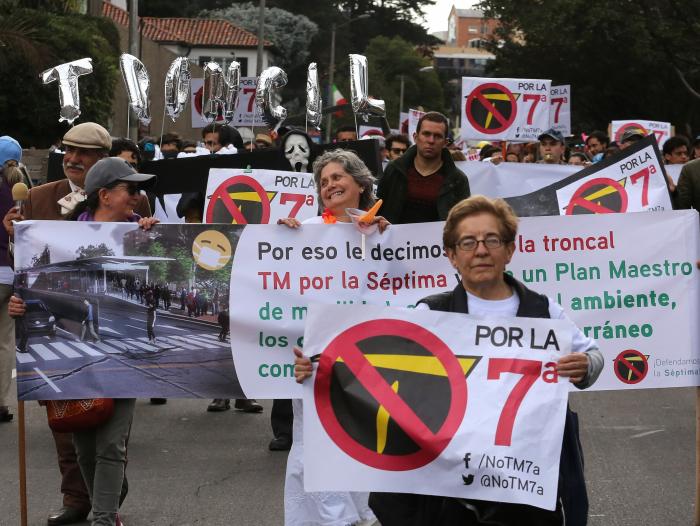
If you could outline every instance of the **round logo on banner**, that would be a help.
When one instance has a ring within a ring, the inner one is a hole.
[[[270,217],[270,200],[275,197],[275,192],[266,192],[259,182],[251,177],[244,175],[237,175],[226,180],[214,191],[208,204],[205,216],[207,223],[242,224],[268,224]]]
[[[648,370],[648,357],[637,350],[630,349],[622,352],[614,359],[614,368],[615,374],[620,381],[627,384],[636,384],[642,381],[646,377]]]
[[[221,232],[214,230],[206,230],[198,235],[193,241],[192,250],[193,258],[199,267],[212,271],[218,270],[224,267],[230,259],[232,254],[232,249],[231,244],[227,237]]]
[[[617,213],[626,212],[628,201],[628,196],[622,183],[612,179],[606,178],[596,178],[583,183],[575,192],[566,208],[566,215]]]
[[[459,427],[465,414],[467,399],[466,378],[481,357],[456,357],[439,337],[418,325],[401,320],[382,319],[364,322],[347,329],[333,339],[321,356],[314,386],[316,407],[323,427],[336,445],[355,460],[375,468],[396,471],[416,469],[434,460],[447,446]]]
[[[618,144],[621,140],[623,134],[629,129],[638,129],[642,131],[646,135],[650,132],[643,126],[637,123],[631,122],[633,123],[627,123],[623,125],[619,128],[615,134],[615,138],[614,139]]]
[[[501,133],[511,126],[517,114],[517,105],[515,96],[507,87],[497,83],[487,83],[476,87],[467,97],[465,105],[466,118],[472,127],[482,133],[493,135]]]

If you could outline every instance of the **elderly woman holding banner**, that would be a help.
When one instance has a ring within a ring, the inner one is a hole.
[[[443,242],[447,257],[462,279],[454,290],[427,297],[418,303],[417,308],[477,315],[483,317],[504,317],[520,316],[568,320],[559,304],[527,288],[504,271],[514,253],[518,219],[505,201],[477,195],[464,200],[453,207],[448,216],[443,230]],[[560,526],[584,526],[587,521],[588,502],[584,478],[582,450],[579,439],[577,415],[567,408],[562,448],[556,509],[551,511],[525,505],[422,495],[372,493],[369,503],[383,526],[439,525]],[[603,358],[595,342],[573,325],[572,353],[561,358],[557,365],[558,374],[569,379],[580,390],[594,384],[603,366]],[[295,375],[300,383],[312,373],[312,363],[296,348]]]
[[[93,514],[92,526],[122,526],[118,513],[126,460],[126,444],[131,426],[135,403],[134,398],[114,399],[114,408],[111,417],[103,424],[95,428],[72,433],[76,449],[78,462],[90,496]],[[155,182],[155,175],[137,173],[126,161],[120,158],[105,158],[93,165],[86,175],[85,188],[87,198],[76,207],[70,219],[80,221],[117,222],[133,222],[145,229],[150,229],[158,220],[154,218],[142,218],[133,211],[140,199],[140,191]],[[17,317],[24,315],[25,307],[23,300],[13,295],[8,309],[11,316]]]
[[[303,484],[303,435],[302,431],[303,409],[301,400],[294,400],[293,444],[288,458],[285,482],[285,526],[341,526],[374,523],[375,518],[368,506],[368,494],[353,492],[305,492]],[[316,159],[313,166],[314,179],[319,201],[323,204],[324,208],[322,215],[308,219],[302,224],[331,224],[352,222],[347,209],[373,210],[366,218],[369,224],[376,224],[382,233],[390,224],[381,216],[373,215],[377,208],[373,192],[374,177],[360,158],[354,152],[338,149],[325,153]],[[299,228],[302,223],[292,217],[277,221],[292,228]]]

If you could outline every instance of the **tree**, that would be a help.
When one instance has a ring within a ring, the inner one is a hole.
[[[103,256],[114,256],[115,254],[113,250],[103,242],[97,245],[80,246],[76,251],[76,258],[77,260]]]
[[[152,283],[163,283],[167,280],[168,274],[168,261],[153,261],[148,262],[149,270],[149,281]],[[160,241],[154,241],[147,245],[146,249],[142,255],[157,257],[165,257],[167,256],[165,248]]]
[[[0,41],[5,44],[0,50],[0,77],[6,80],[0,94],[0,122],[11,123],[12,135],[25,147],[48,147],[57,137],[61,137],[68,128],[67,123],[58,123],[59,107],[58,88],[57,81],[44,86],[39,78],[41,71],[56,65],[85,57],[92,57],[93,73],[80,77],[79,82],[81,114],[79,122],[94,121],[106,124],[110,116],[114,86],[119,74],[118,66],[119,48],[118,32],[112,21],[103,17],[91,17],[70,12],[56,14],[46,8],[38,9],[23,9],[15,6],[6,11],[0,9]],[[26,51],[33,47],[38,51],[33,54]],[[23,39],[24,45],[15,45]]]
[[[47,243],[42,251],[42,252],[32,257],[31,266],[36,267],[50,264],[51,262],[50,249]]]
[[[371,40],[365,52],[368,62],[369,77],[368,82],[370,95],[384,100],[386,105],[386,115],[390,124],[394,126],[398,123],[399,111],[401,75],[404,79],[404,109],[421,105],[428,110],[444,111],[443,90],[437,75],[433,70],[420,72],[419,69],[430,65],[430,61],[419,54],[415,47],[399,37],[390,38],[379,36]],[[347,74],[341,76],[347,79]]]
[[[489,47],[497,57],[488,71],[489,76],[551,79],[555,83],[572,84],[573,127],[578,131],[603,130],[612,119],[635,118],[669,121],[687,133],[694,127],[700,127],[700,101],[690,93],[681,80],[676,69],[681,70],[690,85],[700,86],[700,65],[691,51],[696,45],[698,20],[687,15],[694,10],[689,0],[676,0],[607,2],[603,0],[554,0],[526,9],[516,0],[483,0],[480,5],[487,16],[498,18],[501,24],[497,39]]]

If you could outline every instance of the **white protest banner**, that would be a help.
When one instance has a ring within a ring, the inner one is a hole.
[[[418,122],[425,112],[418,110],[413,109],[409,109],[408,118],[408,129],[407,133],[410,143],[413,144],[415,143],[414,139],[414,135],[417,129]]]
[[[309,173],[266,170],[221,169],[214,168],[209,171],[204,211],[205,223],[244,224],[252,223],[257,224],[275,223],[280,218],[293,217],[301,221],[319,214],[313,175]]]
[[[257,84],[257,77],[242,77],[240,80],[240,86],[236,102],[235,113],[230,125],[235,127],[240,126],[253,126],[254,123],[259,126],[263,126],[262,114],[255,104],[255,92]],[[192,128],[201,128],[205,126],[209,123],[204,117],[202,113],[202,93],[204,81],[201,79],[193,78],[191,81],[191,88]],[[223,118],[219,117],[216,122],[223,122]]]
[[[466,139],[504,140],[519,142],[534,141],[542,133],[550,127],[550,80],[530,79],[497,79],[473,77],[462,77],[462,93],[461,136]]]
[[[656,138],[659,147],[662,147],[666,140],[671,137],[673,132],[671,124],[667,122],[655,121],[640,119],[634,119],[632,120],[618,120],[612,121],[610,135],[612,141],[619,143],[625,131],[629,129],[641,129],[646,134],[653,133]]]
[[[521,218],[515,256],[508,269],[528,286],[559,301],[572,320],[599,343],[607,364],[593,390],[692,386],[700,384],[700,367],[697,317],[699,313],[698,272],[694,263],[700,258],[697,212],[691,210],[640,214],[593,214],[585,215]],[[307,303],[311,301],[334,304],[409,306],[427,295],[453,288],[457,278],[442,250],[442,223],[392,225],[384,234],[367,237],[367,260],[361,261],[361,234],[351,225],[306,225],[294,230],[281,226],[248,225],[240,235],[231,267],[231,333],[235,346],[234,359],[243,390],[252,398],[298,398],[301,392],[293,379],[292,345],[301,344]],[[621,353],[631,349],[644,356],[643,371],[614,371],[629,361]]]
[[[564,321],[523,318],[477,318],[460,314],[368,306],[358,307],[312,304],[307,318],[304,353],[310,357],[320,356],[315,374],[304,386],[304,442],[314,447],[304,449],[304,484],[306,491],[393,491],[527,504],[553,510],[556,503],[561,449],[569,382],[556,374],[556,361],[571,350],[571,325]]]
[[[560,213],[569,215],[584,213],[633,212],[655,210],[668,210],[672,209],[669,191],[665,178],[663,165],[658,155],[658,149],[651,138],[646,138],[623,151],[631,155],[622,158],[609,161],[604,160],[581,171],[579,175],[588,174],[584,177],[578,178],[565,186],[560,186],[555,190],[560,209]]]
[[[407,112],[400,112],[399,126],[398,133],[405,134],[409,133],[408,132],[408,119],[409,117]]]
[[[551,86],[550,93],[551,98],[550,101],[551,106],[550,113],[550,127],[560,132],[566,137],[571,135],[571,85],[560,85],[558,86]]]

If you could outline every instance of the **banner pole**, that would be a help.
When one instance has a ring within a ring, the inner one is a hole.
[[[25,435],[25,406],[23,400],[18,400],[18,438],[19,460],[19,481],[20,503],[20,512],[21,526],[27,526],[27,504],[26,471],[26,458]]]

